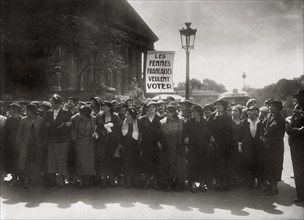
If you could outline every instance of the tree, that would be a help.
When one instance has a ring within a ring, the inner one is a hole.
[[[204,88],[222,93],[227,91],[224,85],[216,83],[215,81],[208,79],[204,79],[203,82]]]
[[[268,85],[261,89],[257,89],[248,87],[246,90],[251,98],[255,98],[258,102],[259,105],[263,105],[265,100],[272,98],[283,100],[285,102],[286,100],[286,105],[290,105],[291,101],[290,102],[291,99],[298,89],[300,89],[304,87],[304,75],[300,75],[302,76],[295,78],[291,80],[283,79],[281,79],[276,83],[269,85]]]
[[[203,82],[195,78],[192,78],[190,81],[190,88],[193,89],[198,89],[209,90],[216,91],[220,93],[226,92],[227,91],[224,85],[220,84],[218,84],[214,81],[209,79],[204,79]],[[179,82],[177,86],[177,89],[180,90],[185,89],[185,82]]]

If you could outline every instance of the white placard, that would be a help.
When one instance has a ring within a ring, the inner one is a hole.
[[[173,67],[174,61],[175,51],[148,51],[147,53],[146,70],[146,93],[170,93],[174,92],[173,85]]]

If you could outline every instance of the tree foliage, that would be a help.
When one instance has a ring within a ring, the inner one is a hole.
[[[215,91],[221,93],[225,92],[227,91],[224,85],[216,83],[214,80],[208,79],[207,78],[202,81],[202,82],[199,80],[195,78],[191,78],[189,84],[190,82],[190,87],[191,89],[206,90],[210,90]],[[179,82],[176,89],[181,90],[185,89],[185,82]]]
[[[291,80],[284,79],[280,79],[278,82],[264,87],[265,88],[259,89],[251,88],[249,87],[245,88],[245,91],[249,92],[249,96],[256,99],[260,105],[263,105],[264,101],[268,99],[273,98],[282,100],[287,103],[285,104],[288,105],[292,105],[292,101],[291,101],[293,96],[297,91],[299,89],[303,89],[304,85],[304,75],[300,75],[302,76],[295,78]]]

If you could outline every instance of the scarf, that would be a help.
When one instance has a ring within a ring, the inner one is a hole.
[[[138,140],[139,137],[138,126],[137,120],[133,120],[133,127],[132,138],[136,140]],[[125,136],[128,132],[129,125],[128,124],[127,118],[126,117],[122,125],[121,132],[122,130],[122,135]]]

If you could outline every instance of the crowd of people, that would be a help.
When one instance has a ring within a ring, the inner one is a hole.
[[[215,189],[219,191],[227,191],[238,186],[246,186],[251,189],[261,189],[268,195],[279,194],[278,183],[281,179],[283,164],[285,131],[289,136],[289,143],[291,151],[297,194],[296,202],[302,202],[304,198],[304,90],[298,90],[294,97],[295,102],[293,115],[285,119],[282,114],[283,105],[281,100],[271,99],[265,101],[265,106],[258,108],[256,100],[250,99],[245,106],[237,105],[232,106],[223,99],[216,100],[214,103],[203,106],[195,104],[188,100],[178,102],[171,97],[164,100],[155,101],[148,99],[141,105],[135,106],[132,98],[124,102],[102,100],[98,97],[93,97],[88,101],[80,101],[70,96],[65,103],[60,95],[54,94],[49,101],[24,103],[13,103],[6,107],[1,101],[0,127],[1,149],[1,182],[9,173],[11,177],[9,184],[13,186],[34,187],[40,184],[63,187],[67,184],[75,185],[81,189],[94,186],[105,187],[123,186],[124,187],[151,188],[168,191],[173,190],[182,191],[188,189],[194,192],[200,191],[205,192],[209,189]]]

